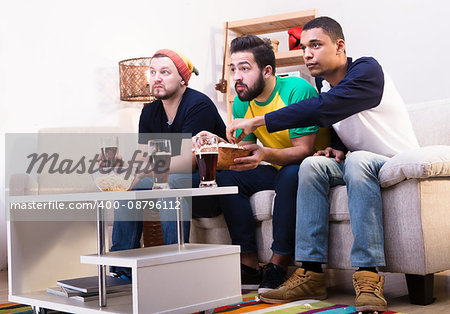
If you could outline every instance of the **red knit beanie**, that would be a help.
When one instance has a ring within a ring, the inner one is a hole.
[[[187,57],[180,53],[169,49],[162,49],[160,50],[159,50],[154,54],[152,58],[157,54],[161,54],[166,56],[172,60],[176,67],[180,75],[186,84],[187,87],[188,83],[188,82],[191,76],[192,71],[193,72],[197,75],[198,75],[198,70],[194,67],[192,63]]]

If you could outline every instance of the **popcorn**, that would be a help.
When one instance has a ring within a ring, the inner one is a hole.
[[[96,178],[95,181],[98,187],[103,191],[120,191],[127,190],[130,186],[133,180],[134,180],[134,176],[130,176],[127,180],[125,180],[123,175],[121,176],[113,173],[106,176],[101,176]]]
[[[237,144],[227,143],[225,142],[221,142],[217,145],[220,147],[236,148],[237,149],[245,149],[241,146],[240,146]]]

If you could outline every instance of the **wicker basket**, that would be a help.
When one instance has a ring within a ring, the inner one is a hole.
[[[120,93],[120,99],[123,101],[137,101],[144,102],[153,101],[155,98],[151,94],[148,76],[149,67],[151,58],[147,57],[137,58],[124,60],[119,62]]]

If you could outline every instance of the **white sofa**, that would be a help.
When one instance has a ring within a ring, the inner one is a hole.
[[[381,271],[406,274],[411,303],[420,304],[430,304],[433,300],[433,274],[450,268],[450,100],[433,102],[407,106],[421,149],[400,154],[388,161],[380,172],[383,200],[386,266]],[[351,269],[350,252],[353,239],[349,219],[345,186],[338,186],[330,190],[330,214],[329,257],[328,268],[339,269]],[[260,191],[250,198],[257,227],[258,256],[262,262],[268,262],[272,253],[270,247],[272,240],[272,207],[274,191]],[[190,242],[229,244],[231,241],[223,215],[212,218],[193,219]]]

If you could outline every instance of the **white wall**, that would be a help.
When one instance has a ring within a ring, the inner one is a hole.
[[[132,57],[151,56],[158,48],[174,48],[184,52],[200,70],[200,76],[191,78],[190,86],[208,94],[222,110],[225,106],[221,95],[215,91],[214,87],[221,75],[223,46],[223,21],[249,18],[314,8],[318,8],[319,14],[333,17],[342,24],[346,38],[348,56],[375,56],[390,73],[407,103],[413,103],[450,98],[449,78],[450,66],[448,60],[450,31],[449,4],[444,0],[396,0],[365,1],[361,0],[229,0],[225,1],[203,0],[158,1],[144,0],[119,1],[115,0],[75,1],[53,0],[2,1],[0,5],[0,124],[1,128],[0,147],[0,189],[4,190],[4,132],[34,132],[40,128],[47,127],[104,124],[122,125],[135,131],[140,107],[119,102],[118,79],[118,61]],[[0,216],[0,269],[6,266],[5,221]],[[1,192],[0,209],[4,213],[5,199]]]

